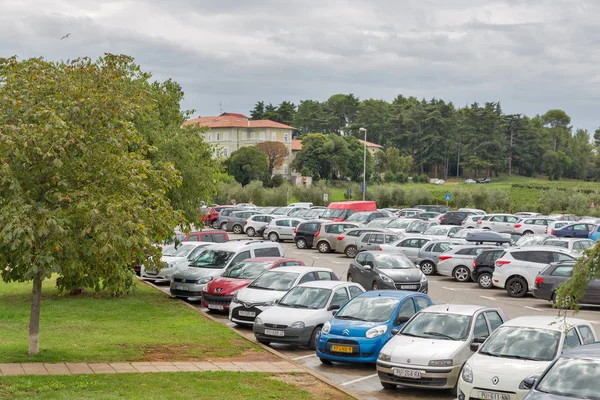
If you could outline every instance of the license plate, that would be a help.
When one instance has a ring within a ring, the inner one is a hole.
[[[509,394],[505,394],[487,391],[479,391],[478,393],[478,397],[485,400],[510,400],[510,396]]]
[[[248,317],[254,317],[256,316],[256,312],[243,311],[239,311],[239,315],[241,316]]]
[[[265,329],[265,335],[283,337],[284,335],[284,331],[279,330]]]
[[[400,288],[406,290],[415,290],[419,287],[416,285],[401,285]]]
[[[393,372],[395,376],[408,378],[415,379],[421,379],[421,371],[415,370],[402,369],[398,368],[393,368]]]
[[[336,345],[332,345],[331,350],[334,352],[347,353],[351,353],[353,352],[353,348],[350,346],[344,346]]]
[[[209,304],[208,303],[208,307],[209,309],[220,310],[224,310],[224,306],[223,305]]]
[[[175,285],[175,289],[177,290],[181,290],[186,291],[188,290],[188,287],[187,286],[179,285]]]

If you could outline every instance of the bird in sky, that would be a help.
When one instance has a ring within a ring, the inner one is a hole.
[[[69,37],[71,33],[66,34],[65,36],[61,37],[61,39],[59,40],[61,40],[65,39]]]

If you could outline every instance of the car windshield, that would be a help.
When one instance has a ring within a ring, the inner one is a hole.
[[[297,286],[289,291],[281,300],[278,304],[279,306],[297,308],[320,309],[325,307],[331,294],[331,289]]]
[[[416,315],[401,331],[402,335],[426,338],[448,340],[466,340],[469,334],[469,330],[472,318],[471,316],[465,315],[445,313],[424,312]]]
[[[337,319],[343,319],[364,321],[371,322],[384,322],[390,319],[399,302],[399,299],[395,299],[382,297],[357,297],[352,300],[337,313],[335,317]]]
[[[568,242],[564,241],[556,240],[548,240],[543,243],[546,246],[559,247],[564,248],[568,248]]]
[[[546,236],[525,235],[518,239],[516,243],[515,242],[515,246],[532,246],[541,245],[547,238],[547,236]]]
[[[390,220],[388,219],[376,219],[368,223],[369,228],[370,227],[377,228],[382,228],[386,226],[386,225],[390,223]]]
[[[273,212],[273,215],[285,215],[289,212],[287,211],[292,211],[288,208],[284,207],[278,209]]]
[[[202,268],[219,269],[223,269],[227,265],[230,260],[235,254],[234,252],[207,249],[199,254],[199,256],[189,265],[192,267]]]
[[[322,213],[322,210],[318,209],[310,209],[312,210],[308,210],[304,213],[301,216],[305,218],[319,218],[321,213]]]
[[[192,261],[203,251],[204,251],[208,244],[204,245],[199,245],[197,246],[188,254],[187,259],[188,261]]]
[[[347,218],[346,220],[349,221],[366,221],[368,218],[370,214],[368,213],[355,213]]]
[[[163,256],[178,257],[184,257],[188,255],[195,247],[194,245],[189,245],[183,244],[179,246],[178,247],[172,246],[167,247],[162,253]]]
[[[488,355],[494,357],[516,358],[520,359],[542,361],[549,361],[553,360],[557,353],[561,337],[561,332],[546,329],[523,327],[509,326],[498,328],[483,345],[480,350],[480,354]]]
[[[249,287],[257,289],[269,290],[278,291],[288,291],[292,286],[300,273],[288,272],[269,271],[265,273],[253,281],[249,286]]]
[[[406,229],[412,221],[411,220],[407,220],[399,219],[401,220],[396,220],[391,222],[386,226],[387,228],[400,229]]]
[[[331,209],[327,208],[329,209],[325,209],[322,215],[323,218],[346,218],[349,214],[350,216],[350,210],[338,209]]]
[[[440,226],[429,227],[425,232],[424,230],[423,235],[440,236],[446,236],[448,232],[449,228]]]
[[[586,399],[600,399],[600,381],[598,377],[600,373],[600,360],[596,359],[583,359],[559,358],[555,363],[548,371],[536,387],[537,391],[563,397]]]
[[[402,254],[395,254],[391,253],[389,254],[383,253],[379,253],[375,255],[376,264],[377,268],[382,269],[411,269],[416,267],[407,257]]]
[[[241,262],[232,266],[225,271],[222,276],[225,277],[237,279],[253,279],[257,277],[269,269],[272,264],[271,262]]]

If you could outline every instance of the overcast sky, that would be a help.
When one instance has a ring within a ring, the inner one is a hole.
[[[0,0],[0,56],[17,55],[22,58],[42,56],[53,61],[87,55],[95,58],[105,52],[131,54],[144,70],[152,72],[157,80],[172,78],[182,85],[186,95],[183,106],[203,116],[219,114],[221,102],[223,111],[248,113],[258,99],[278,105],[282,100],[324,100],[335,93],[353,93],[361,99],[374,98],[391,101],[396,95],[440,98],[460,106],[473,102],[500,101],[506,113],[541,114],[552,108],[562,108],[571,116],[574,127],[592,131],[599,126],[600,82],[600,26],[597,21],[600,10],[599,0],[355,0],[261,0],[127,0]],[[68,39],[59,40],[66,33],[72,33]]]

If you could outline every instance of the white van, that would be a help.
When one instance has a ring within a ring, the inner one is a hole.
[[[288,207],[297,208],[306,208],[308,209],[313,207],[313,203],[307,202],[300,202],[296,203],[292,203],[288,205]]]

